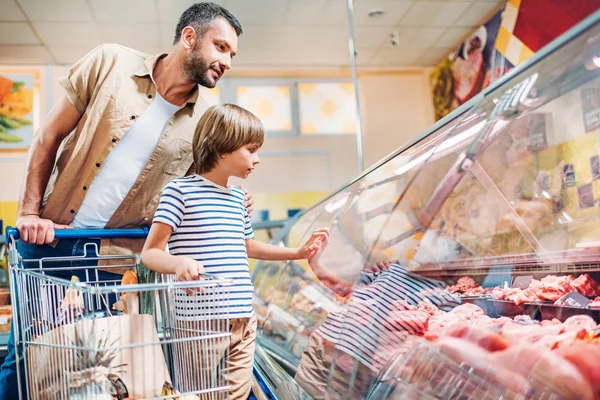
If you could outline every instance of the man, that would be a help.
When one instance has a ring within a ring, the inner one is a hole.
[[[174,43],[171,53],[152,56],[117,45],[101,45],[79,60],[60,81],[66,93],[51,110],[31,145],[26,166],[26,178],[17,221],[21,237],[17,250],[25,258],[82,255],[84,242],[76,240],[64,240],[54,243],[54,230],[70,228],[120,228],[150,225],[162,190],[169,181],[185,175],[192,167],[191,139],[197,122],[207,107],[198,94],[198,85],[212,88],[231,65],[242,29],[238,20],[227,10],[213,3],[198,3],[187,9],[182,15],[176,28]],[[0,400],[18,397],[15,349],[11,330],[7,357],[0,371]],[[98,243],[102,254],[141,252],[144,240],[133,239],[104,239]],[[115,279],[114,272],[102,271],[101,279]],[[252,212],[252,198],[247,193],[246,206]]]

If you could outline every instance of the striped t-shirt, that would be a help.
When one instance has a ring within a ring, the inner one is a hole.
[[[446,285],[442,282],[426,278],[413,273],[401,264],[391,264],[388,269],[376,276],[371,274],[362,274],[361,279],[341,313],[330,313],[318,330],[324,338],[334,343],[337,348],[355,357],[377,373],[393,354],[393,350],[409,336],[423,334],[426,327],[422,325],[425,316],[420,316],[424,311],[413,310],[411,306],[427,300],[442,310],[449,310],[460,304],[460,299],[444,291]]]
[[[179,289],[175,297],[175,308],[176,318],[180,320],[189,320],[223,318],[248,318],[254,315],[252,304],[253,285],[250,278],[245,240],[253,238],[254,234],[244,203],[244,192],[236,187],[222,187],[198,175],[191,176],[173,180],[164,188],[153,222],[160,222],[171,226],[174,230],[168,242],[170,254],[188,257],[200,262],[204,267],[204,272],[232,280],[234,284],[226,291],[208,289],[201,293],[189,295]]]

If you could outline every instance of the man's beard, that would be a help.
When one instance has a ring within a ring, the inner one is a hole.
[[[202,86],[209,88],[214,88],[218,79],[212,80],[209,74],[211,69],[200,53],[200,52],[195,49],[193,50],[183,64],[183,71],[190,80]]]

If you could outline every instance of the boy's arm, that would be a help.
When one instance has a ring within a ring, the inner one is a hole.
[[[256,259],[273,261],[288,260],[296,260],[301,258],[299,248],[288,248],[260,242],[253,239],[246,240],[246,246],[248,257]]]
[[[292,248],[282,247],[261,242],[251,239],[246,239],[246,246],[248,257],[263,260],[277,261],[284,260],[311,259],[327,243],[329,232],[328,228],[323,228],[314,231],[309,239],[301,248]]]
[[[187,281],[199,279],[200,274],[203,270],[201,263],[186,257],[172,255],[165,252],[166,245],[173,231],[172,227],[166,224],[159,222],[154,222],[151,227],[143,249],[141,255],[142,261],[147,268],[162,274],[175,274],[178,281]]]

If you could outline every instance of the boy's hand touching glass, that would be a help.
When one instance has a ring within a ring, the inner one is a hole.
[[[303,246],[299,250],[299,259],[306,259],[310,262],[316,255],[321,253],[327,245],[329,236],[329,228],[323,228],[313,231],[311,236]]]

